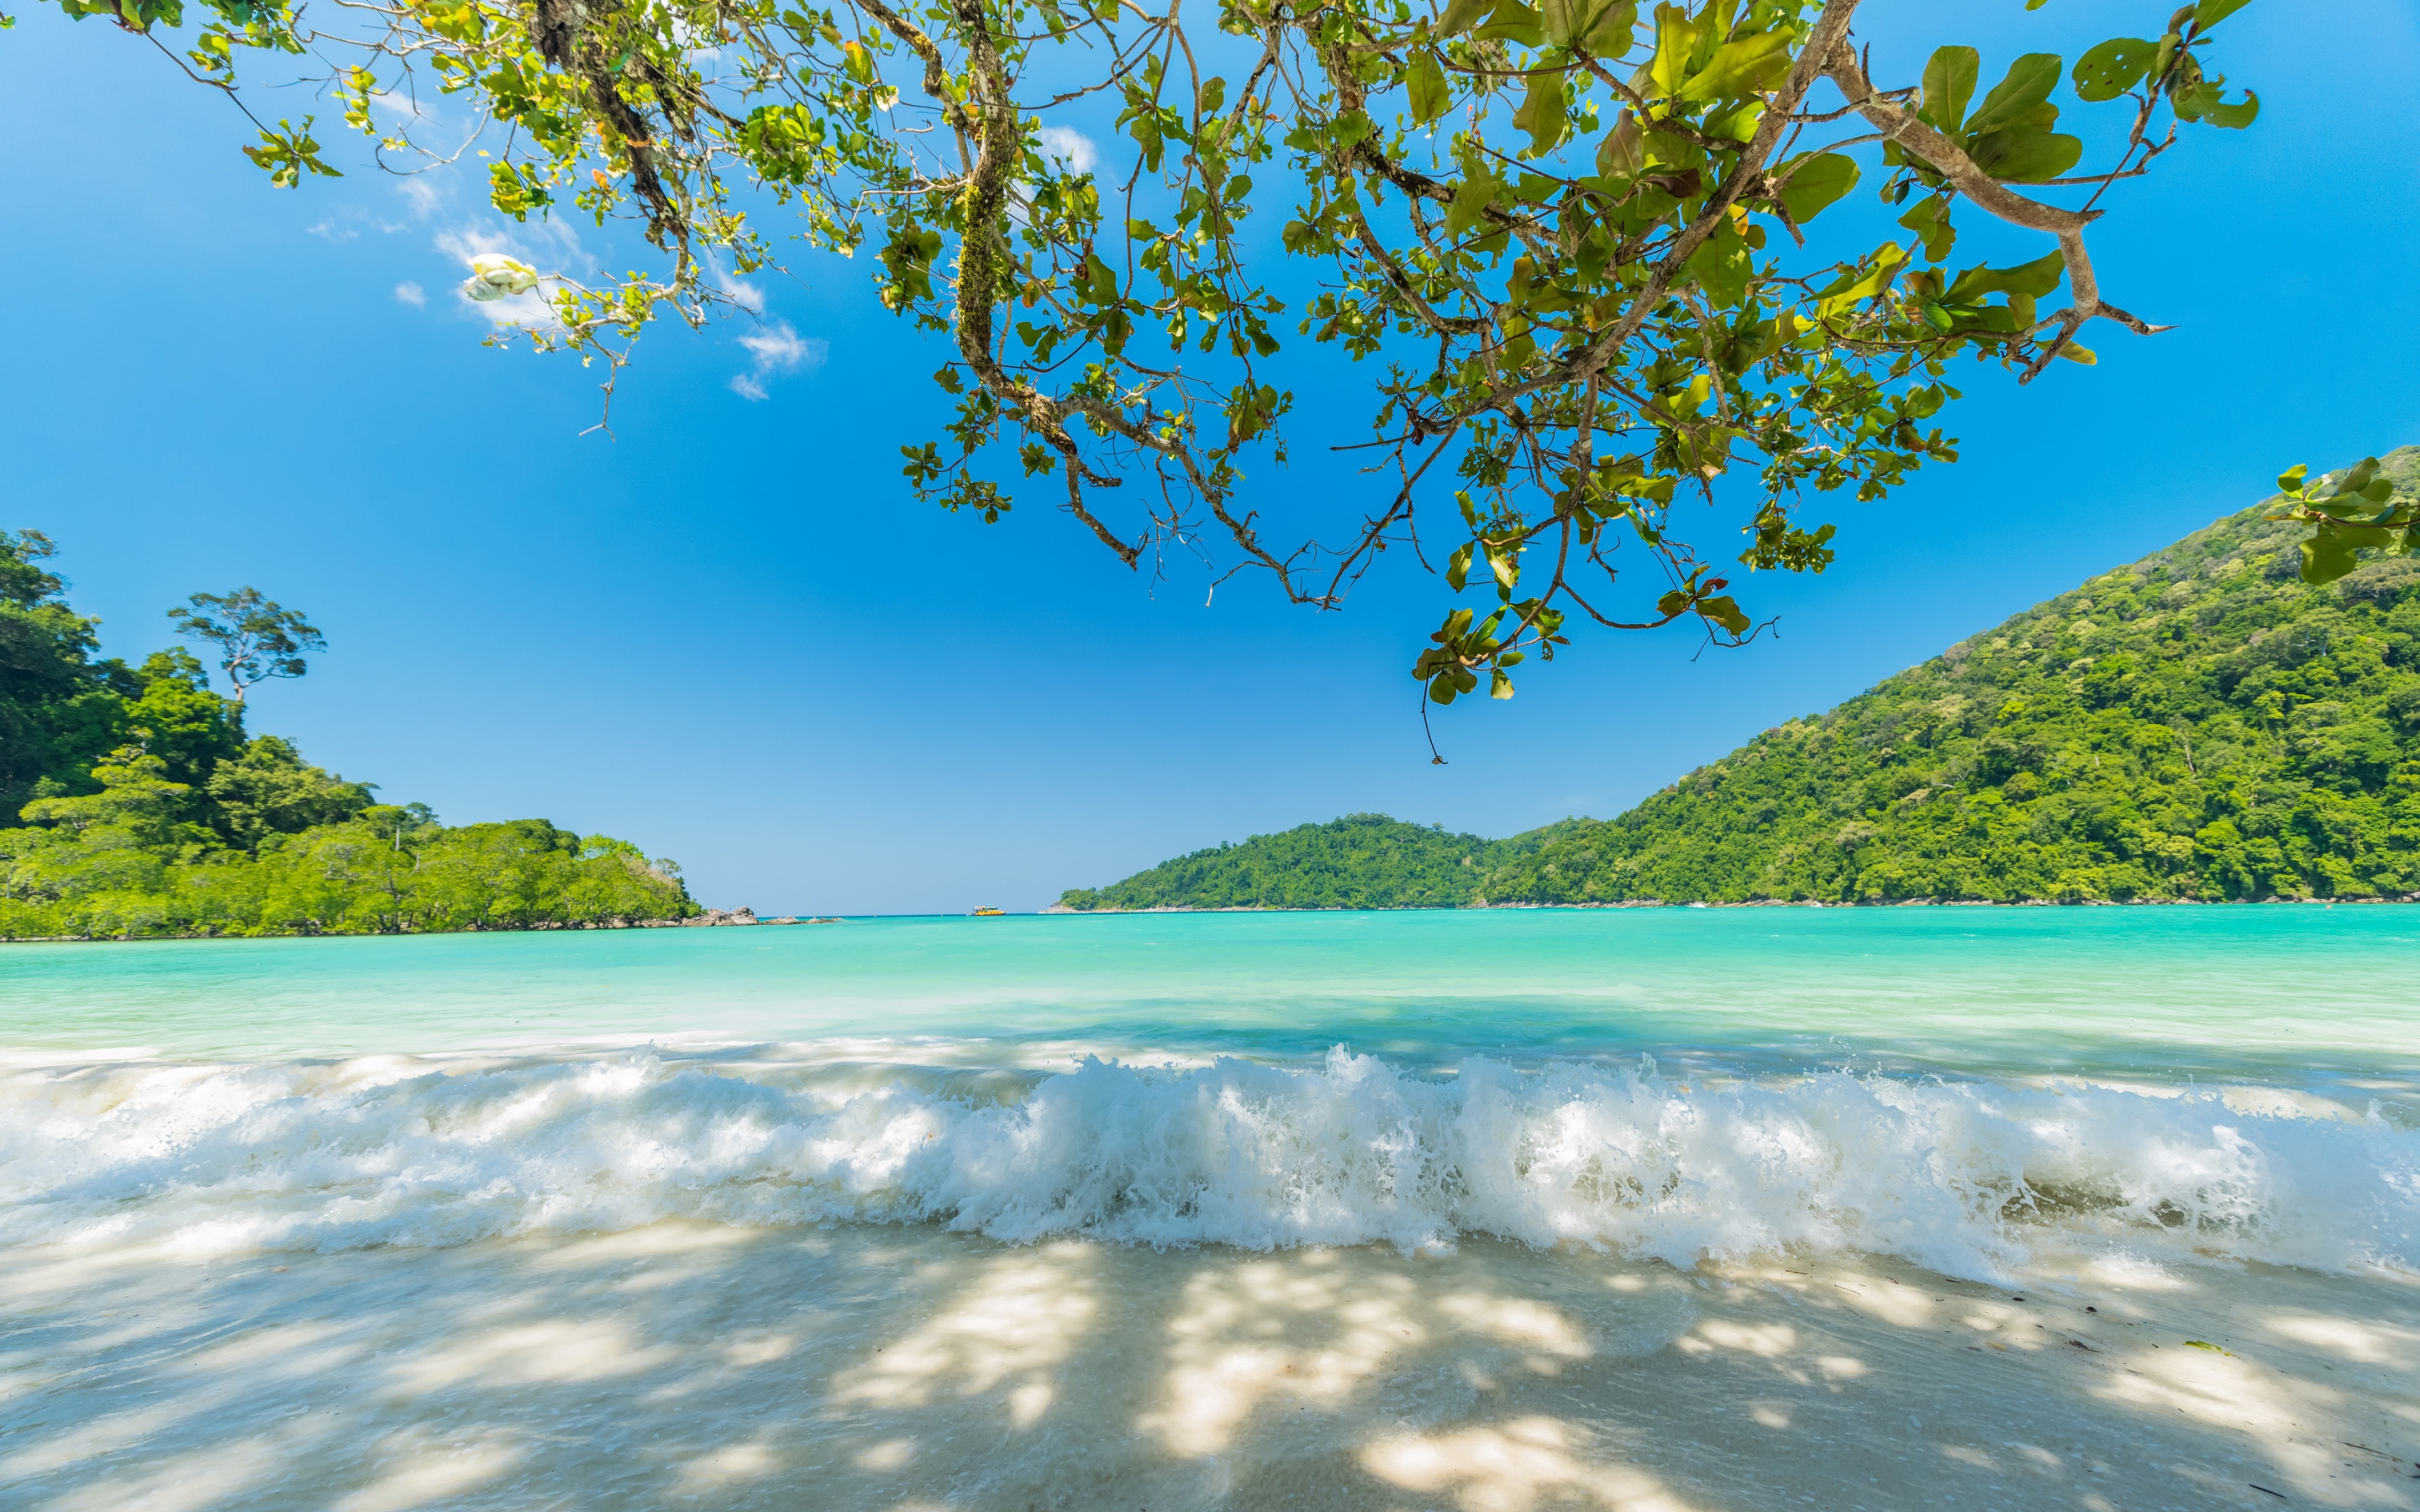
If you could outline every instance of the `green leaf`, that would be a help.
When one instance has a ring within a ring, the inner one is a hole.
[[[1493,8],[1495,0],[1451,0],[1438,22],[1436,33],[1439,38],[1450,39],[1466,31]]]
[[[2021,55],[1964,125],[1963,132],[1971,138],[2023,123],[2046,100],[2059,81],[2063,60],[2055,54],[2037,53]]]
[[[1566,107],[1565,74],[1557,69],[1530,73],[1524,101],[1512,116],[1515,128],[1525,131],[1531,137],[1531,155],[1542,157],[1552,151],[1567,132],[1569,125]]]
[[[1647,69],[1659,93],[1669,95],[1677,91],[1686,77],[1699,38],[1698,24],[1683,5],[1659,4],[1656,12],[1657,42]]]
[[[2301,543],[2301,577],[2307,584],[2323,584],[2344,577],[2357,564],[2349,532],[2321,527],[2314,536]]]
[[[1647,162],[1643,136],[1638,121],[1625,109],[1618,117],[1615,125],[1601,140],[1596,159],[1599,173],[1606,177],[1633,177],[1643,170]]]
[[[1579,48],[1614,56],[1626,50],[1637,9],[1633,0],[1541,0],[1539,10],[1544,39],[1558,47]]]
[[[1499,700],[1509,700],[1514,696],[1514,688],[1512,679],[1504,670],[1498,668],[1492,671],[1490,697]]]
[[[1493,176],[1481,169],[1471,172],[1466,178],[1449,207],[1446,218],[1446,234],[1450,239],[1458,239],[1481,220],[1502,188]]]
[[[2231,104],[2224,101],[2223,80],[2209,80],[2171,95],[2171,104],[2180,118],[2188,121],[2206,121],[2220,129],[2240,130],[2249,126],[2257,116],[2259,106],[2257,95],[2247,90],[2245,100]]]
[[[1734,39],[1718,48],[1704,69],[1688,78],[1676,96],[1683,100],[1744,100],[1766,91],[1787,74],[1792,61],[1790,34],[1779,29]]]
[[[1633,42],[1637,8],[1635,0],[1621,0],[1618,3],[1606,6],[1581,38],[1581,44],[1590,53],[1605,57],[1617,57],[1628,52]]]
[[[1450,586],[1456,592],[1462,592],[1466,585],[1474,552],[1474,544],[1466,544],[1453,551],[1450,558],[1446,575]]]
[[[1947,46],[1938,49],[1928,63],[1923,77],[1923,90],[1918,114],[1947,134],[1956,134],[1962,126],[1966,106],[1972,97],[1979,68],[1979,54],[1972,47]]]
[[[1685,269],[1717,307],[1731,308],[1743,302],[1753,268],[1751,251],[1730,219],[1726,217],[1688,260]]]
[[[1597,7],[1595,0],[1539,0],[1538,8],[1544,39],[1554,46],[1567,49],[1574,46],[1594,19]]]
[[[2101,102],[2116,98],[2144,79],[2157,54],[2158,43],[2142,39],[2121,38],[2107,39],[2087,51],[2075,66],[2071,76],[2079,98],[2089,102]]]
[[[1703,599],[1697,608],[1700,615],[1716,624],[1734,636],[1744,635],[1750,627],[1750,621],[1738,608],[1732,596],[1726,595]]]
[[[2380,459],[2370,455],[2355,465],[2336,481],[2332,490],[2332,497],[2362,494],[2377,477],[2381,468]]]
[[[1980,266],[1962,271],[1943,295],[1944,304],[1970,303],[1994,292],[2038,298],[2055,290],[2065,274],[2064,254],[2055,251],[2037,260],[2012,268],[2001,269]]]
[[[1882,291],[1906,255],[1903,249],[1894,241],[1877,248],[1871,255],[1872,266],[1852,280],[1844,273],[1842,285],[1827,293],[1817,304],[1817,318],[1826,319]]]
[[[1780,198],[1793,222],[1803,225],[1854,188],[1860,177],[1860,170],[1854,159],[1840,153],[1823,153],[1798,160],[1794,166],[1785,165]]]
[[[2307,464],[2298,464],[2277,476],[2277,487],[2281,494],[2299,494],[2303,489],[2308,471]]]
[[[1481,547],[1491,577],[1503,597],[1509,600],[1512,588],[1517,584],[1520,571],[1517,548],[1503,548],[1482,542]],[[1486,628],[1490,634],[1501,617],[1499,613],[1489,621]]]
[[[1922,239],[1924,255],[1931,262],[1941,262],[1954,242],[1956,234],[1948,219],[1951,197],[1947,194],[1926,196],[1916,204],[1897,223],[1916,233]]]
[[[2201,0],[2195,9],[2195,22],[2197,29],[2205,32],[2242,8],[2250,0]]]
[[[2059,177],[2073,168],[2082,156],[2083,145],[2079,137],[2022,126],[1986,132],[1968,150],[1978,167],[1997,181],[2037,184]]]
[[[1537,47],[1543,42],[1543,21],[1538,12],[1517,0],[1501,0],[1488,23],[1481,27],[1476,34],[1479,39],[1510,40],[1528,47]]]
[[[1413,120],[1423,125],[1441,117],[1450,103],[1450,93],[1444,74],[1435,54],[1427,50],[1422,50],[1415,54],[1408,71],[1408,84]]]

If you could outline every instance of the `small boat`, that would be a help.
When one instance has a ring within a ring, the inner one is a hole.
[[[1005,911],[998,907],[986,906],[981,906],[972,910],[971,917],[1002,917]]]

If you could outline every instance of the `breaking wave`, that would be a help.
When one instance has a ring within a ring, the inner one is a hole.
[[[397,1057],[316,1063],[125,1065],[22,1071],[0,1076],[0,1242],[164,1242],[189,1254],[458,1243],[492,1235],[625,1229],[673,1217],[750,1225],[932,1221],[1013,1242],[1070,1234],[1158,1245],[1444,1244],[1476,1232],[1542,1246],[1569,1242],[1680,1264],[1762,1253],[1863,1251],[1978,1278],[2009,1275],[2047,1237],[2158,1254],[2218,1256],[2344,1272],[2413,1268],[2420,1256],[2420,1136],[2380,1117],[2280,1093],[1917,1080],[1835,1072],[1717,1085],[1587,1061],[1527,1069],[1471,1057],[1452,1076],[1419,1076],[1339,1047],[1313,1070],[1232,1060],[1179,1070],[1087,1060],[1071,1072],[956,1072],[911,1067],[712,1064],[645,1051],[608,1058],[528,1060],[445,1071]]]

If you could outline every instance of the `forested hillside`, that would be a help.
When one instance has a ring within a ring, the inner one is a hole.
[[[1776,728],[1609,823],[1584,823],[1490,875],[1484,890],[1493,903],[1906,899],[2057,900],[2400,896],[2420,891],[2420,565],[2406,557],[2373,560],[2326,587],[2300,581],[2299,531],[2257,505],[1961,643],[1829,713]],[[2400,496],[2420,486],[2420,450],[2406,448],[2384,459]]]
[[[41,567],[51,544],[37,532],[0,534],[0,938],[229,933],[355,933],[561,926],[696,913],[674,870],[607,836],[581,837],[539,819],[445,827],[424,806],[380,804],[372,788],[307,764],[287,740],[246,733],[243,703],[212,690],[206,668],[185,650],[156,652],[137,666],[96,656],[98,622],[71,610],[59,578]]]
[[[1364,813],[1209,848],[1169,861],[1102,889],[1070,889],[1058,906],[1076,911],[1187,908],[1346,908],[1460,907],[1477,901],[1484,875],[1516,850],[1542,843],[1544,833],[1499,842]]]
[[[1069,906],[1371,906],[1671,902],[1981,900],[2004,902],[2412,896],[2420,893],[2420,563],[2382,557],[2323,587],[2300,580],[2299,529],[2255,506],[1972,638],[1830,712],[1785,723],[1611,821],[1576,820],[1498,843],[1363,816],[1196,854],[1100,891],[1069,893]],[[2420,492],[2420,450],[2406,448],[2383,459],[2399,498]]]

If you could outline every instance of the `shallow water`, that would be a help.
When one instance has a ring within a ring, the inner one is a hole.
[[[2272,1344],[2335,1340],[2291,1377],[2195,1384],[2310,1495],[2351,1473],[2282,1456],[2275,1423],[2353,1422],[2326,1372],[2376,1367],[2360,1409],[2419,1426],[2420,1321],[2400,1323],[2420,1261],[2420,907],[2302,905],[2149,909],[1676,910],[883,919],[799,928],[0,948],[0,1489],[31,1505],[654,1504],[675,1494],[736,1506],[854,1465],[851,1505],[1013,1505],[1063,1472],[1167,1505],[1249,1505],[1240,1443],[1316,1443],[1322,1467],[1284,1494],[1357,1506],[1439,1478],[1418,1505],[1720,1504],[1714,1470],[1648,1473],[1636,1435],[1550,1410],[1562,1375],[1679,1368],[1706,1352],[1838,1396],[1831,1365],[1912,1348],[1984,1351],[1947,1313],[1828,1346],[1774,1299],[1723,1320],[1683,1300],[1749,1275],[1780,1299],[1826,1268],[1900,1268],[1848,1286],[2001,1287],[2104,1310],[2179,1299]],[[573,1472],[632,1414],[691,1394],[716,1402],[659,1475]],[[1383,1298],[1440,1351],[1414,1362],[1256,1338],[1261,1322],[1352,1338]],[[241,1474],[146,1480],[136,1473],[237,1434],[258,1451]],[[650,1288],[729,1284],[753,1299],[725,1330]],[[392,1389],[354,1401],[358,1428],[315,1413],[373,1360]],[[1048,1437],[1005,1481],[967,1435]],[[794,1353],[814,1380],[785,1408],[746,1387]],[[2135,1390],[2117,1378],[2036,1405],[2055,1421]],[[1214,1450],[1187,1415],[1223,1392],[1244,1394]],[[555,1382],[537,1419],[478,1382]],[[1957,1371],[1928,1355],[1894,1391],[1954,1390]],[[1083,1335],[1011,1370],[1021,1330]],[[2136,1489],[2209,1505],[2202,1469]],[[2116,1374],[2174,1377],[2182,1335]],[[952,1411],[883,1438],[876,1405]],[[1108,1441],[1083,1430],[1116,1400],[1140,1413]],[[1497,1467],[1447,1474],[1444,1443]],[[1972,1492],[2030,1504],[1996,1479]]]
[[[1965,1275],[2010,1275],[2047,1224],[2137,1246],[2357,1272],[2420,1262],[2420,1026],[2414,1012],[2420,907],[1615,911],[919,918],[723,930],[13,947],[0,965],[0,1242],[167,1241],[199,1252],[445,1242],[535,1231],[614,1230],[669,1218],[758,1224],[936,1220],[1017,1242],[1070,1234],[1163,1243],[1450,1245],[1461,1233],[1593,1244],[1680,1264],[1794,1246],[1892,1255]]]
[[[1829,1064],[1849,1057],[1963,1071],[2190,1073],[2319,1068],[2403,1076],[2420,1069],[2412,968],[2420,956],[2420,905],[2265,907],[1544,910],[879,918],[829,925],[741,929],[0,947],[0,1049],[242,1058],[618,1041],[756,1042],[864,1039],[986,1042],[1000,1059],[1049,1060],[1060,1041],[1131,1053],[1224,1053],[1306,1062],[1337,1044],[1432,1066],[1471,1050],[1522,1057],[1699,1049]]]

